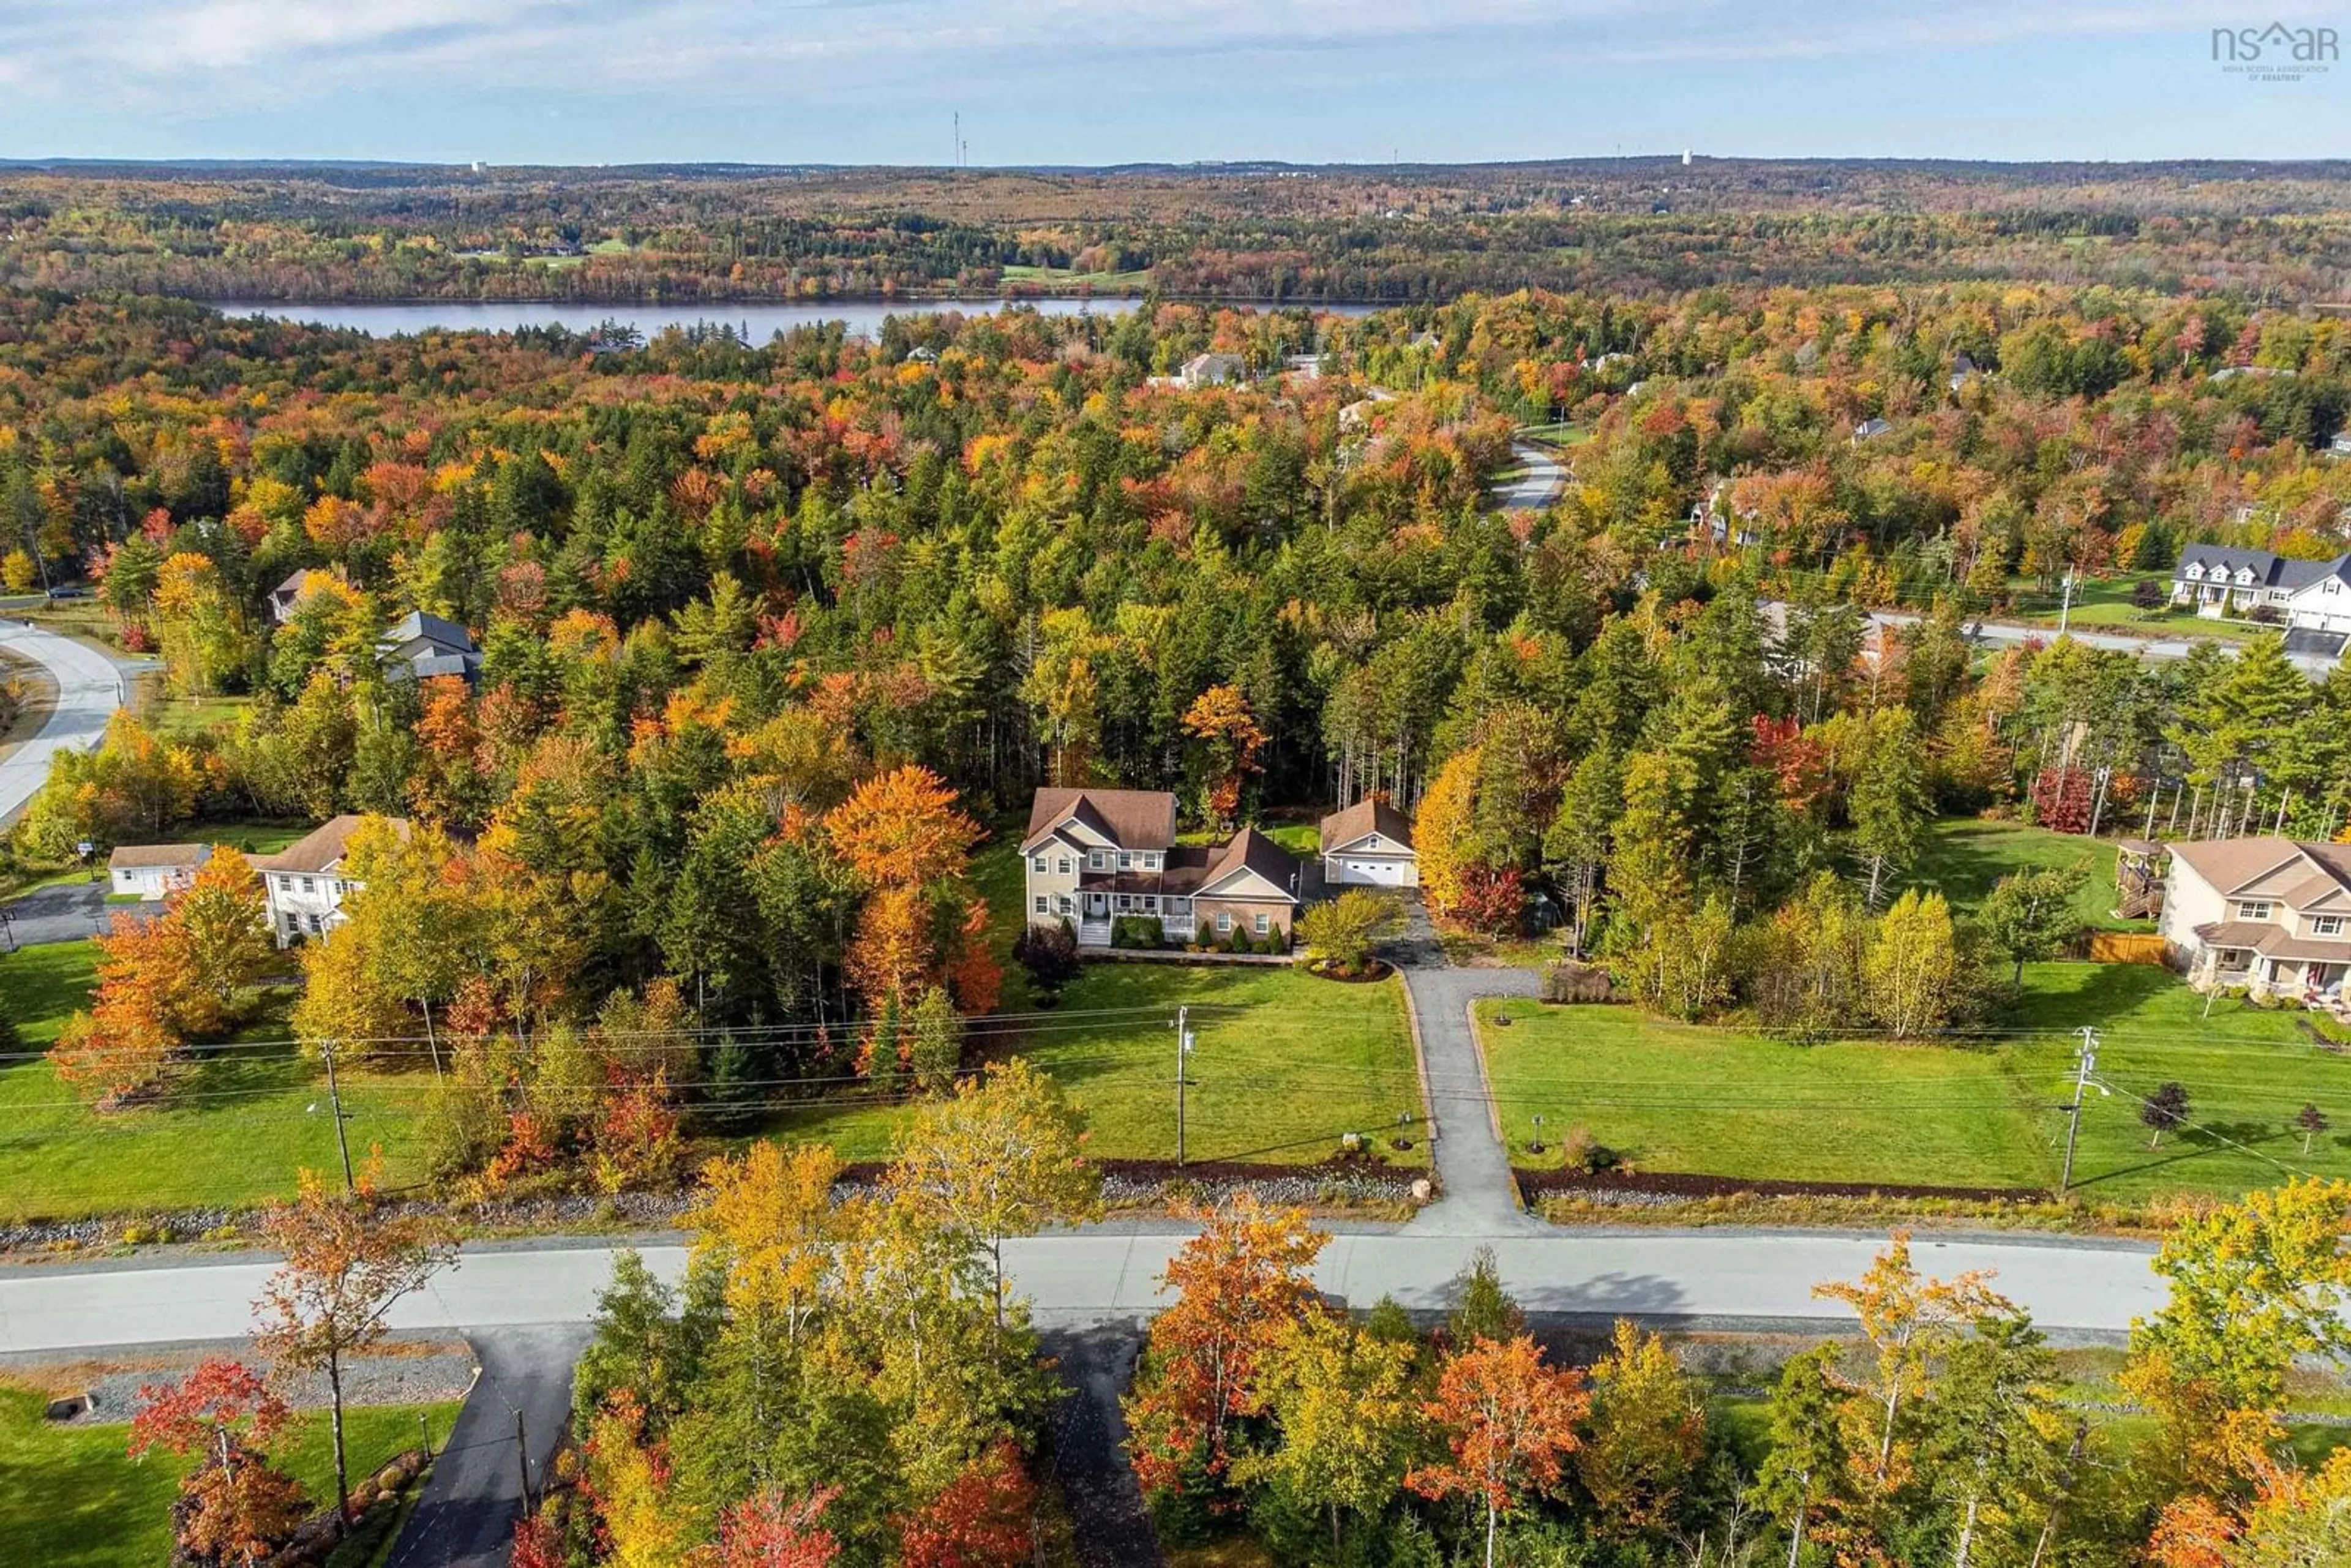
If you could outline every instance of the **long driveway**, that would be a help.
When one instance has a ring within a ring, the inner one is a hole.
[[[1520,468],[1519,476],[1498,487],[1493,497],[1494,510],[1540,510],[1551,504],[1564,485],[1566,471],[1551,448],[1526,440],[1514,441],[1512,450]]]
[[[15,818],[46,781],[53,757],[61,749],[89,750],[97,745],[112,716],[127,700],[127,676],[112,659],[89,645],[12,618],[0,619],[0,648],[37,663],[47,670],[57,689],[54,708],[40,730],[0,760],[0,822]]]

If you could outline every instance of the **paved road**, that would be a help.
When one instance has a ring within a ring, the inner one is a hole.
[[[19,947],[81,941],[109,930],[114,915],[126,912],[140,919],[154,919],[163,911],[162,900],[109,906],[105,900],[110,884],[104,879],[56,884],[29,893],[5,905],[9,934]]]
[[[1844,1320],[1844,1309],[1810,1296],[1814,1282],[1858,1276],[1883,1243],[1873,1235],[1719,1231],[1529,1232],[1513,1224],[1507,1229],[1445,1235],[1394,1227],[1334,1234],[1316,1271],[1322,1290],[1360,1307],[1390,1294],[1409,1309],[1440,1310],[1475,1248],[1492,1245],[1505,1281],[1532,1312],[1716,1320]],[[251,1304],[273,1266],[267,1260],[199,1258],[16,1267],[0,1270],[0,1354],[238,1338],[251,1327]],[[392,1309],[394,1329],[466,1332],[588,1321],[611,1272],[611,1243],[486,1245],[466,1249],[459,1265]],[[2117,1332],[2163,1299],[2146,1248],[2094,1241],[1968,1238],[1921,1242],[1922,1265],[1939,1274],[1982,1267],[1998,1270],[2003,1287],[2051,1328]],[[1134,1222],[1024,1239],[1008,1245],[1008,1273],[1041,1326],[1076,1328],[1147,1317],[1161,1305],[1159,1278],[1186,1233],[1180,1227]],[[643,1249],[648,1264],[671,1279],[683,1272],[684,1248],[656,1244]]]
[[[2065,635],[2085,645],[2145,659],[2172,661],[2187,658],[2197,646],[2216,640],[2188,637],[2148,637],[2070,627]],[[1967,629],[1977,645],[2012,646],[2037,642],[2044,644],[2054,642],[2060,634],[2052,627],[2006,622],[1980,620],[1968,622]],[[1867,612],[1870,620],[1881,628],[1907,628],[1923,618],[1910,612],[1876,611]],[[2314,655],[2289,654],[2287,659],[2308,674],[2323,676],[2335,666],[2335,662]],[[1763,608],[1774,627],[1783,626],[1785,605],[1770,601]],[[2237,644],[2221,639],[2216,643],[2223,656],[2235,657],[2238,652]]]
[[[572,1366],[588,1338],[584,1326],[565,1324],[501,1329],[472,1335],[482,1373],[389,1560],[391,1568],[503,1568],[508,1558],[519,1510],[523,1458],[517,1444],[527,1437],[528,1471],[534,1490],[545,1485],[546,1469],[569,1416]]]
[[[1565,471],[1550,448],[1522,440],[1513,443],[1513,453],[1522,468],[1521,476],[1498,487],[1494,498],[1496,510],[1539,510],[1550,505],[1564,485]]]
[[[62,748],[88,750],[97,744],[113,713],[127,701],[126,675],[110,656],[72,639],[12,619],[0,621],[0,647],[44,665],[58,688],[54,709],[39,731],[0,761],[0,821],[9,820],[21,810],[47,779],[52,758]]]

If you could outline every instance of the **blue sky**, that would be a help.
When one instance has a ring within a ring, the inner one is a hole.
[[[2351,157],[2351,60],[2291,84],[2227,75],[2210,57],[2212,26],[2332,26],[2351,43],[2351,4],[2185,5],[2165,0],[0,0],[0,152],[13,156],[364,158],[569,163],[690,160],[936,163],[951,157],[950,112],[959,110],[974,164],[1264,158],[1312,162],[1458,161],[1679,152],[1735,155],[2131,159]]]

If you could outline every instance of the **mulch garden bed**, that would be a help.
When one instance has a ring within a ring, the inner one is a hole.
[[[1340,983],[1365,983],[1383,980],[1394,972],[1392,966],[1383,961],[1374,959],[1362,971],[1343,971],[1327,960],[1318,960],[1307,966],[1307,972],[1317,977]]]
[[[1977,1202],[2042,1201],[2049,1195],[2043,1189],[1989,1186],[1958,1186],[1887,1183],[1854,1183],[1761,1179],[1677,1173],[1535,1171],[1520,1170],[1515,1174],[1521,1189],[1531,1197],[1605,1192],[1638,1192],[1693,1199],[1748,1194],[1767,1197],[1827,1197],[1948,1199]]]

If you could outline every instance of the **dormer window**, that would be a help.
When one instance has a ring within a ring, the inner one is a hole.
[[[2201,579],[2203,575],[2203,568],[2201,562],[2192,562],[2188,565],[2184,575],[2187,579],[2192,580],[2197,580]]]
[[[2236,906],[2236,918],[2246,921],[2265,922],[2273,919],[2275,906],[2271,901],[2239,901]]]

